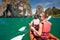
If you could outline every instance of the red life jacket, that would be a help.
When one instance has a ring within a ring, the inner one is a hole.
[[[51,25],[51,23],[47,21],[43,21],[42,24],[42,33],[41,37],[44,38],[48,38],[49,36],[50,29]]]

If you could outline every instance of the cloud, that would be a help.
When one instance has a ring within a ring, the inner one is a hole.
[[[36,12],[36,8],[32,9],[32,14],[35,14]]]
[[[48,8],[43,8],[45,12],[45,10]]]
[[[53,4],[49,2],[48,2],[44,4],[45,6]]]
[[[46,8],[47,7],[49,7],[57,4],[59,1],[54,2],[56,1],[52,2],[44,2],[35,4],[35,6],[40,5]]]
[[[48,8],[54,6],[59,7],[60,9],[60,5],[58,4],[60,4],[60,0],[56,1],[58,0],[42,0],[38,1],[40,0],[35,1],[35,0],[32,2],[31,0],[31,4],[33,9],[37,7],[37,5],[40,5],[44,8]]]
[[[36,13],[36,9],[37,5],[41,5],[43,7],[44,11],[48,8],[51,7],[55,6],[59,8],[60,8],[59,4],[60,2],[60,1],[55,0],[53,1],[54,0],[51,1],[39,2],[35,4],[32,5],[32,13],[35,14]]]

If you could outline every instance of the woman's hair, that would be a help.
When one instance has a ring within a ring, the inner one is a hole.
[[[40,13],[46,18],[48,18],[48,14],[46,13]]]

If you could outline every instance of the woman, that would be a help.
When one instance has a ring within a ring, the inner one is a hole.
[[[48,40],[49,38],[49,34],[51,26],[51,23],[45,19],[49,18],[48,17],[48,15],[44,13],[41,13],[40,16],[41,23],[40,21],[39,25],[39,30],[38,31],[33,27],[32,26],[33,23],[30,25],[32,30],[36,33],[35,34],[39,35],[35,37],[36,39],[37,40]]]
[[[50,22],[46,20],[48,16],[46,15],[48,14],[43,13],[41,14],[40,15],[41,22],[42,26],[42,29],[41,40],[48,40],[49,36],[50,29],[51,27],[51,23]]]

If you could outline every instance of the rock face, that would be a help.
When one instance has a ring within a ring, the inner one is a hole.
[[[48,8],[45,10],[45,14],[46,13],[54,17],[60,17],[60,9],[59,9],[55,7],[50,7],[52,8]]]
[[[43,7],[40,5],[39,4],[36,8],[36,15],[38,15],[39,16],[43,11],[44,13]]]
[[[4,17],[8,17],[9,15],[8,16],[6,15],[7,13],[6,13],[6,10],[10,11],[11,14],[11,17],[25,17],[25,16],[32,16],[32,10],[31,10],[31,7],[29,2],[29,0],[2,0],[2,7],[4,11],[3,14],[4,14]],[[9,6],[9,5],[11,5]],[[9,8],[11,8],[9,9]],[[9,7],[8,6],[9,6]],[[11,7],[10,7],[11,6]],[[4,9],[5,9],[5,10]],[[9,13],[9,12],[8,12]]]

